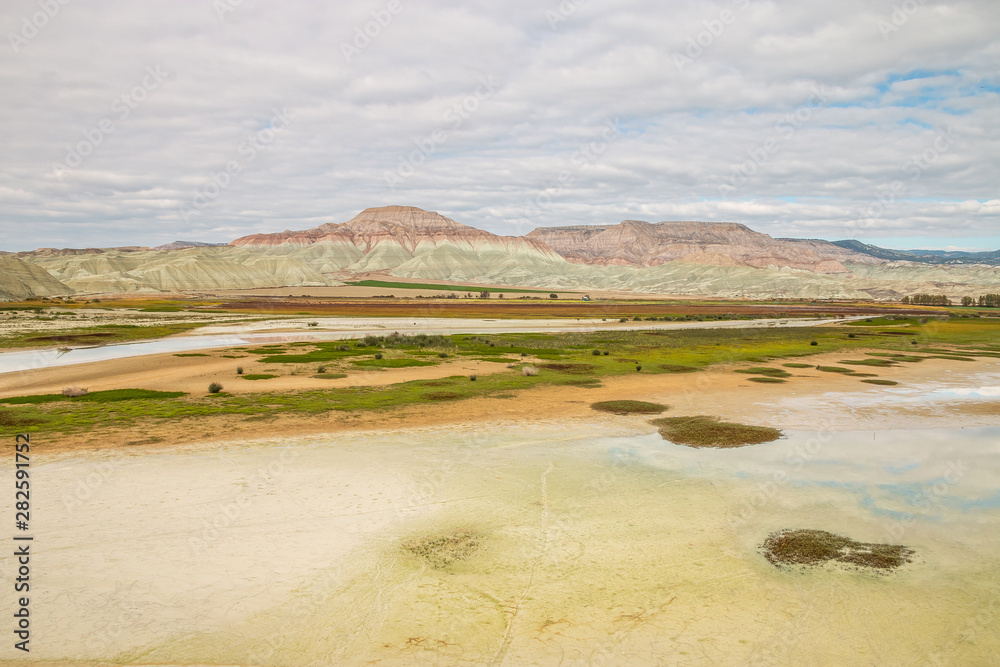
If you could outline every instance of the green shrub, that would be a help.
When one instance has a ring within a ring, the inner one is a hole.
[[[216,382],[212,382],[208,388],[209,393],[216,394],[222,391],[223,387],[220,383]]]
[[[244,372],[244,370],[242,366],[238,366],[236,370],[237,375],[242,375]]]
[[[659,429],[661,436],[672,442],[697,447],[718,447],[725,448],[770,442],[781,437],[781,431],[774,428],[723,422],[716,417],[701,416],[659,418],[650,422]]]
[[[598,411],[607,412],[620,415],[633,414],[659,414],[668,409],[668,406],[656,403],[631,400],[612,400],[610,401],[604,401],[591,404],[591,408]]]

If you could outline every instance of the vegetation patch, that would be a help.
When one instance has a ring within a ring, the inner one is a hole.
[[[320,373],[310,376],[317,379],[339,379],[347,377],[347,373]]]
[[[785,383],[788,381],[779,377],[757,376],[748,378],[749,381],[759,383],[766,383],[770,384]]]
[[[849,365],[857,365],[875,367],[892,367],[897,365],[897,363],[890,359],[874,359],[852,360],[843,360],[838,363]]]
[[[481,549],[483,540],[480,534],[471,530],[462,530],[442,535],[425,536],[404,541],[402,545],[404,550],[423,559],[434,569],[445,569],[457,562],[465,561]]]
[[[434,362],[412,359],[400,358],[398,359],[372,359],[356,360],[351,363],[361,367],[390,368],[414,367],[421,366],[432,366],[437,364]]]
[[[883,353],[871,352],[867,355],[877,357],[883,357],[888,358],[893,361],[899,362],[916,363],[922,361],[928,357],[919,356],[905,355],[897,353]]]
[[[598,411],[607,412],[619,415],[636,414],[659,414],[668,409],[668,406],[656,403],[632,400],[611,400],[591,404],[591,408]]]
[[[862,382],[875,385],[886,386],[895,386],[899,384],[898,382],[889,380],[881,379],[863,379]]]
[[[696,367],[677,364],[660,364],[655,367],[666,373],[686,373],[697,372],[701,370],[700,368]]]
[[[778,531],[770,534],[761,546],[766,559],[775,566],[815,566],[830,562],[834,562],[882,571],[889,571],[911,562],[914,551],[906,546],[898,545],[859,542],[823,530],[800,529]]]
[[[263,380],[272,379],[278,377],[278,375],[270,374],[247,374],[240,376],[244,379],[249,380]]]
[[[968,362],[976,361],[976,359],[968,357],[963,356],[951,355],[935,355],[933,356],[929,356],[924,358],[933,359],[940,359],[960,361],[970,361]]]
[[[172,356],[179,357],[207,357],[211,355],[203,353],[176,353]]]
[[[0,402],[11,404],[38,404],[58,401],[91,402],[100,403],[141,399],[164,399],[185,396],[186,392],[170,392],[139,389],[121,389],[94,392],[72,397],[61,394],[50,394],[12,397],[0,399]]]
[[[479,286],[470,286],[443,284],[432,284],[397,282],[393,282],[374,280],[348,281],[347,285],[396,289],[415,289],[473,293],[478,297],[486,288]],[[501,287],[489,287],[486,293],[511,293],[546,294],[543,290],[522,289]]]
[[[576,386],[586,388],[597,388],[602,386],[602,383],[596,378],[558,378],[553,380],[553,384],[564,386]]]
[[[747,374],[760,375],[776,378],[790,377],[792,374],[781,369],[769,367],[754,367],[749,369],[739,369],[734,372]]]
[[[849,374],[853,374],[856,372],[851,369],[833,366],[823,366],[819,365],[821,366],[816,366],[816,370],[824,372],[832,373]]]
[[[795,362],[787,363],[783,364],[784,367],[791,368],[801,369],[806,368],[810,368],[814,367],[810,364],[801,363]]]
[[[575,374],[579,375],[588,374],[594,371],[596,367],[592,364],[580,363],[547,363],[538,365],[542,368],[569,374]]]
[[[39,413],[29,412],[24,409],[0,409],[0,426],[11,428],[20,428],[40,425],[50,420],[44,415]]]
[[[716,417],[702,416],[660,418],[649,423],[657,427],[662,437],[674,443],[697,447],[729,448],[771,442],[781,437],[782,431],[773,428],[725,422]]]
[[[460,393],[445,391],[436,391],[434,392],[430,392],[423,394],[423,398],[430,401],[440,401],[461,399],[463,397]]]

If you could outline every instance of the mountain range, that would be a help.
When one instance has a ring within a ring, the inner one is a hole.
[[[983,257],[981,263],[950,253],[918,256],[854,242],[775,238],[737,223],[623,221],[619,224],[538,228],[523,236],[500,236],[415,207],[391,206],[367,209],[344,223],[327,223],[305,230],[243,236],[225,245],[180,241],[155,248],[134,247],[42,250],[0,254],[0,300],[59,294],[239,289],[286,286],[332,286],[374,274],[409,278],[567,289],[606,290],[733,297],[861,298],[894,299],[913,293],[944,293],[957,296],[996,292],[1000,282],[1000,259]]]

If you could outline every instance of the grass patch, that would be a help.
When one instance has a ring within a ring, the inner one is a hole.
[[[40,404],[61,401],[92,402],[104,403],[129,400],[150,399],[166,399],[186,396],[186,392],[170,392],[139,389],[121,389],[92,392],[78,397],[68,397],[61,394],[52,394],[12,397],[0,399],[0,402],[11,404]]]
[[[976,361],[976,359],[968,357],[963,356],[951,355],[932,355],[924,358],[931,359],[941,359],[959,361],[970,361],[968,362]]]
[[[106,325],[70,328],[58,331],[48,332],[43,335],[33,332],[0,337],[0,348],[13,348],[48,347],[60,345],[87,346],[128,342],[160,338],[187,331],[203,326],[208,323],[188,323],[182,324],[146,325]]]
[[[203,353],[176,353],[172,356],[179,357],[207,357],[211,355]]]
[[[879,570],[891,570],[911,561],[914,551],[906,546],[898,545],[856,542],[848,538],[820,530],[799,529],[801,530],[783,530],[771,533],[761,546],[766,559],[775,566],[815,566],[830,562],[835,562]]]
[[[463,398],[462,394],[457,392],[441,391],[437,391],[435,392],[430,392],[423,394],[423,398],[429,401],[434,401],[457,400]]]
[[[546,364],[539,364],[539,367],[549,370],[560,372],[568,374],[580,375],[592,373],[596,368],[593,364],[579,363],[548,363]]]
[[[927,358],[922,356],[903,355],[898,353],[894,354],[890,353],[868,352],[869,356],[888,358],[893,361],[911,363],[917,363]]]
[[[781,369],[769,367],[754,367],[747,369],[739,369],[734,372],[748,374],[761,375],[773,378],[779,378],[790,377],[792,374]]]
[[[446,285],[381,281],[375,280],[363,280],[363,281],[346,282],[347,285],[396,289],[414,289],[461,292],[471,292],[477,295],[485,289],[491,293],[515,293],[550,294],[548,290],[514,289],[516,288],[495,287],[485,288],[481,286]]]
[[[701,370],[700,368],[696,367],[677,364],[659,364],[655,367],[665,373],[686,373],[697,372]]]
[[[918,323],[918,319],[911,317],[876,317],[846,323],[847,326],[864,327],[880,327],[888,325],[914,325]]]
[[[43,414],[25,409],[0,409],[0,426],[8,428],[18,429],[36,426],[44,424],[50,420]]]
[[[814,367],[810,364],[800,363],[796,362],[787,363],[783,364],[784,367],[791,368],[801,369],[806,368],[810,368]]]
[[[426,366],[432,366],[437,365],[436,362],[418,360],[414,359],[398,358],[400,359],[371,359],[357,360],[350,362],[359,367],[390,368],[396,368]]]
[[[890,359],[865,359],[861,360],[841,360],[839,363],[847,365],[855,365],[875,367],[892,367],[897,365],[897,363]]]
[[[403,550],[423,559],[434,569],[445,569],[455,563],[467,560],[481,548],[483,539],[479,533],[471,530],[460,530],[448,534],[425,536],[404,541],[402,545]]]
[[[834,373],[847,374],[853,374],[856,372],[851,369],[834,366],[817,366],[816,369],[822,372]]]
[[[899,385],[899,382],[889,380],[881,379],[863,379],[862,382],[874,385],[887,386],[895,386]]]
[[[726,422],[722,422],[719,418],[704,416],[662,418],[649,422],[657,427],[662,437],[674,443],[697,447],[729,448],[771,442],[781,437],[782,431],[773,428]]]
[[[611,400],[591,404],[591,408],[598,411],[611,413],[619,415],[636,414],[659,414],[668,409],[668,406],[656,403],[632,400]]]
[[[271,374],[246,374],[239,377],[248,380],[263,380],[272,379],[280,376]]]
[[[321,379],[340,379],[349,376],[345,373],[319,373],[311,376],[312,378]]]
[[[761,376],[757,376],[748,378],[749,381],[759,383],[766,383],[770,384],[785,383],[788,381],[779,377]]]

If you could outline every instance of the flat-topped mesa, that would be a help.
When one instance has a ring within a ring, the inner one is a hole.
[[[652,267],[675,261],[715,266],[788,267],[822,273],[850,273],[840,261],[852,258],[833,244],[797,244],[754,231],[742,224],[726,222],[671,221],[654,223],[632,220],[627,220],[615,225],[548,227],[535,229],[525,237],[543,242],[570,262],[584,264]]]
[[[306,245],[321,243],[346,243],[357,247],[367,253],[377,246],[386,243],[397,244],[412,254],[421,246],[436,246],[450,243],[472,247],[492,246],[508,250],[530,250],[557,258],[557,254],[543,243],[522,237],[501,236],[460,223],[434,212],[415,207],[394,205],[366,209],[345,223],[326,223],[307,230],[252,235],[233,240],[230,245],[241,246],[271,247],[283,244]]]

